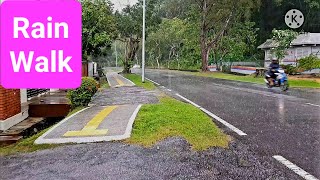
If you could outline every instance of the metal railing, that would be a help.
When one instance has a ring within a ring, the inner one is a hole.
[[[27,89],[27,98],[30,98],[35,97],[39,95],[50,91],[50,89]]]

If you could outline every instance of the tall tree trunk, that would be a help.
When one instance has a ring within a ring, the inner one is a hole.
[[[202,71],[204,72],[209,71],[208,64],[209,54],[210,50],[205,47],[200,49],[203,49],[201,50],[202,64]]]
[[[159,57],[157,57],[156,60],[158,69],[160,69]]]
[[[135,59],[137,52],[139,48],[139,40],[131,37],[131,38],[128,39],[127,44],[126,56],[125,60],[123,64],[124,66],[123,73],[131,73],[131,67]]]
[[[161,57],[161,51],[160,46],[157,42],[158,50],[158,57],[156,58],[158,69],[160,69],[160,65],[159,60]]]

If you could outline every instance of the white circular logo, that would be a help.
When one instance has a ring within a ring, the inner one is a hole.
[[[293,10],[288,11],[286,15],[285,16],[285,22],[289,27],[294,29],[298,28],[302,26],[304,22],[304,16],[302,12],[296,9],[291,9]]]

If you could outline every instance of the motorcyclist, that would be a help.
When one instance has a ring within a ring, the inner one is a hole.
[[[269,66],[269,68],[268,75],[272,78],[268,80],[270,81],[269,82],[272,87],[274,84],[273,78],[274,79],[278,78],[276,77],[278,76],[274,73],[278,73],[277,72],[280,67],[278,60],[272,60],[272,62]]]

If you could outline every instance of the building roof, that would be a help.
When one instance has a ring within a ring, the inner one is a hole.
[[[291,45],[294,46],[311,45],[320,45],[320,33],[303,33],[305,34],[300,34],[296,39],[292,41]],[[267,41],[259,46],[257,47],[260,49],[268,49],[273,48],[278,46],[278,43],[275,41],[271,39],[268,39]]]

